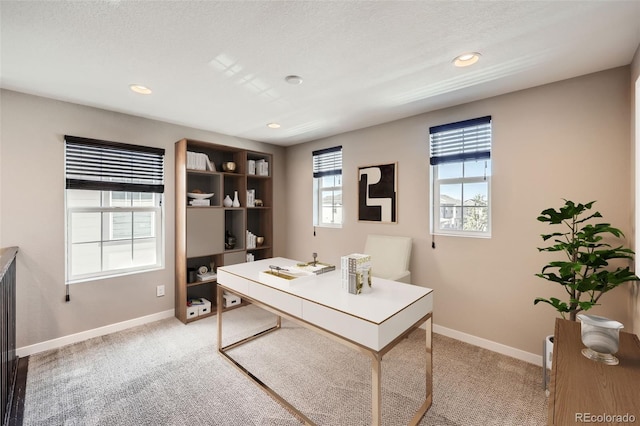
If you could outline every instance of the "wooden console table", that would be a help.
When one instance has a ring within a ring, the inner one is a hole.
[[[635,334],[620,332],[619,352],[615,355],[620,361],[615,367],[588,359],[582,355],[581,350],[585,347],[581,340],[580,323],[558,318],[555,325],[554,345],[548,413],[548,425],[568,425],[589,423],[606,424],[629,424],[640,423],[640,341]]]

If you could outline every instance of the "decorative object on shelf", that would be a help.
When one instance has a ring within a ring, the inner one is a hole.
[[[235,248],[236,242],[236,237],[232,235],[229,231],[226,231],[225,240],[225,249],[229,250]]]
[[[235,172],[236,170],[236,163],[234,162],[223,162],[222,164],[222,168],[224,172]]]
[[[397,223],[397,164],[395,163],[381,165],[358,167],[358,221],[369,221],[381,223]]]
[[[193,283],[197,281],[197,270],[194,268],[188,268],[187,273],[187,283]]]
[[[254,199],[254,207],[261,207],[263,206],[263,202],[262,199]]]
[[[259,248],[264,242],[264,237],[262,236],[257,236],[256,239],[256,244]]]
[[[249,207],[255,207],[255,189],[248,189],[247,191],[246,206]]]
[[[192,192],[188,192],[187,195],[192,200],[189,200],[189,205],[194,206],[210,206],[212,201],[208,200],[215,194],[213,193],[203,193],[197,189]]]
[[[189,198],[198,199],[205,199],[210,198],[215,194],[213,193],[204,193],[201,191],[197,189],[196,189],[191,192],[188,192],[187,195]]]
[[[230,197],[229,195],[226,195],[223,201],[224,208],[225,207],[231,207],[233,203],[233,201]]]
[[[205,281],[212,280],[217,278],[217,274],[215,272],[211,271],[210,271],[208,267],[203,265],[198,268],[198,273],[197,275],[198,281]]]
[[[238,191],[234,191],[234,198],[232,204],[233,207],[240,207],[240,204],[238,196]]]
[[[576,316],[581,322],[581,338],[583,343],[587,348],[582,349],[582,354],[588,358],[609,365],[615,365],[619,364],[619,360],[612,354],[618,353],[619,343],[619,330],[624,327],[622,323],[599,316],[582,314]]]

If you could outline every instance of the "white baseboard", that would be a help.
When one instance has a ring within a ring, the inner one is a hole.
[[[465,333],[455,330],[434,324],[433,327],[433,332],[483,348],[527,362],[540,366],[542,366],[542,356],[531,353],[511,347],[492,341]]]
[[[109,334],[140,325],[172,317],[175,315],[175,310],[171,309],[165,311],[113,324],[54,339],[23,347],[17,349],[16,353],[18,357],[24,357],[48,350],[59,348],[66,345]]]
[[[17,349],[16,353],[18,357],[24,357],[48,350],[59,348],[66,345],[109,334],[140,325],[172,317],[175,315],[174,309],[169,310],[93,329],[78,333],[23,347]],[[434,324],[433,331],[439,334],[499,353],[537,365],[542,366],[542,356],[527,352],[479,337],[445,327]]]

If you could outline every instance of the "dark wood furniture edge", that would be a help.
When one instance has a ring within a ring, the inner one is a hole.
[[[29,356],[18,359],[13,386],[11,393],[6,422],[6,426],[23,426],[24,410],[24,406],[26,394],[26,389],[28,370]]]

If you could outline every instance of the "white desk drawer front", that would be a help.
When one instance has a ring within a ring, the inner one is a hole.
[[[378,326],[370,322],[339,311],[308,301],[304,301],[302,318],[310,323],[341,336],[375,350],[379,350]]]
[[[249,283],[248,296],[265,304],[273,307],[298,318],[302,318],[302,299],[296,296],[294,296],[268,286],[251,281]]]
[[[245,279],[229,273],[219,268],[217,272],[217,282],[222,285],[232,290],[237,291],[247,296],[249,288],[249,281]]]

